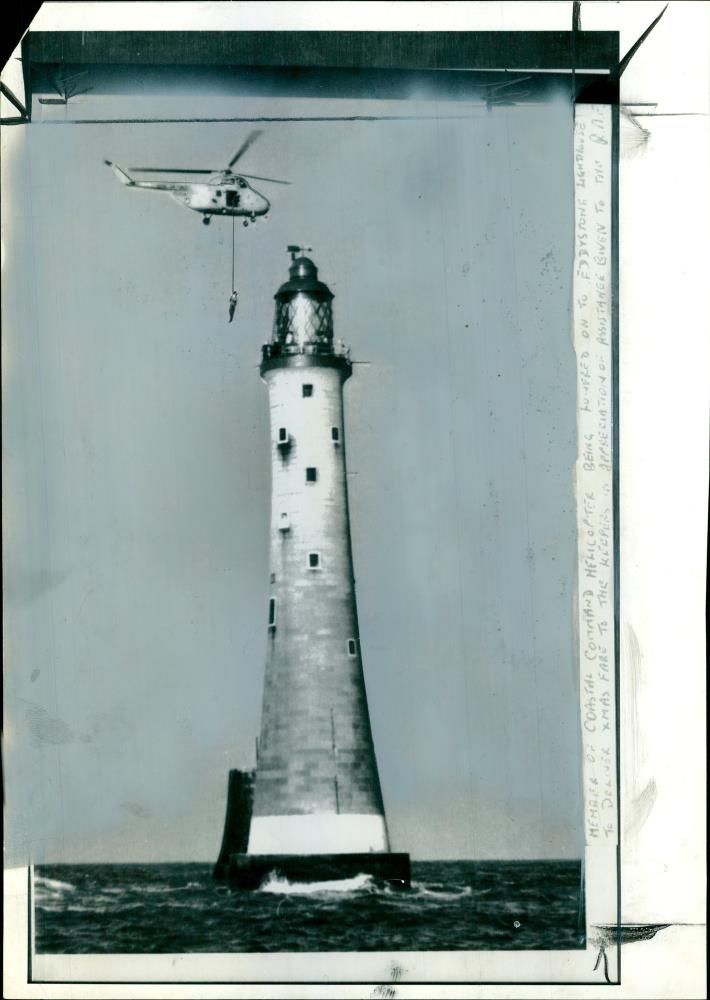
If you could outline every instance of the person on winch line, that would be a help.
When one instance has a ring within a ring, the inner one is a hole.
[[[237,304],[238,294],[235,289],[230,296],[229,305],[229,322],[231,323],[233,320]]]

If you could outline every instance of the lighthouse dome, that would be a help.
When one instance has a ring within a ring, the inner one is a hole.
[[[317,298],[330,300],[334,297],[327,285],[318,279],[318,269],[312,260],[304,255],[293,260],[289,269],[289,280],[281,286],[275,296],[276,299],[287,298],[298,292],[310,294]]]
[[[312,278],[317,279],[317,268],[311,259],[305,256],[302,256],[294,259],[292,264],[289,269],[290,275],[295,278]]]

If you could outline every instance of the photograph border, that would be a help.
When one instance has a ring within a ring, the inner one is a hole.
[[[611,340],[613,365],[613,509],[614,509],[613,551],[614,551],[614,684],[616,705],[615,705],[616,746],[617,845],[621,816],[621,781],[620,781],[620,671],[619,671],[620,633],[619,633],[619,365],[618,350],[619,103],[618,103],[618,79],[614,79],[615,62],[618,62],[618,32],[470,32],[471,36],[489,35],[485,42],[463,61],[455,45],[444,56],[436,41],[438,36],[450,36],[451,32],[375,32],[377,36],[392,35],[395,38],[403,35],[419,35],[422,65],[408,65],[405,68],[417,71],[419,68],[439,71],[453,68],[445,64],[455,55],[460,69],[491,71],[492,67],[485,61],[490,58],[491,45],[494,39],[504,45],[512,36],[525,38],[530,45],[529,49],[516,48],[517,58],[528,64],[522,68],[515,64],[503,68],[514,72],[522,69],[550,70],[564,68],[547,65],[563,52],[583,56],[577,60],[586,69],[602,50],[604,65],[593,65],[597,72],[588,80],[581,71],[576,71],[574,63],[564,70],[570,73],[574,84],[575,71],[579,77],[576,103],[588,103],[593,98],[595,103],[609,104],[612,122],[612,148],[611,149],[612,235],[611,236],[612,281],[612,307]],[[132,981],[141,985],[203,985],[266,986],[266,985],[367,985],[371,979],[303,980],[83,980],[36,979],[32,977],[32,914],[28,913],[28,983],[53,985],[76,983],[78,985],[129,985]],[[613,983],[600,983],[599,979],[577,980],[436,980],[436,985],[491,985],[492,986],[556,985],[616,985],[621,979],[621,861],[618,847],[616,852],[616,927],[614,933],[617,961],[618,979]],[[340,32],[316,33],[323,48],[319,59],[295,64],[300,66],[328,66],[329,68],[342,68],[333,62],[342,49],[342,42],[333,37]],[[396,46],[390,46],[392,65],[388,69],[402,69]],[[255,40],[249,39],[253,65],[265,65],[253,48]],[[594,36],[595,44],[602,35],[605,41],[601,49],[591,45],[585,50],[588,36]],[[402,985],[433,985],[431,980],[401,980]],[[41,43],[40,50],[45,56],[55,52],[48,40]],[[23,54],[28,50],[31,53],[34,42],[26,38],[23,43]],[[60,32],[38,33],[53,37],[51,41],[56,43],[59,35],[71,34]],[[31,890],[31,869],[28,869],[28,884]],[[514,956],[519,953],[515,951],[499,953]],[[272,43],[275,32],[266,33]],[[31,908],[31,891],[28,893],[28,907]],[[66,39],[69,44],[66,51],[71,52],[71,39]],[[535,50],[542,44],[544,55]],[[444,62],[444,65],[430,65],[431,62]],[[244,36],[245,32],[232,33],[236,36]],[[407,54],[411,64],[412,50]],[[283,34],[294,37],[289,31]]]

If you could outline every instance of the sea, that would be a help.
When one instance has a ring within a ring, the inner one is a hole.
[[[579,862],[413,861],[411,889],[379,887],[366,875],[325,883],[292,883],[272,873],[257,891],[238,890],[213,881],[211,864],[99,864],[42,866],[34,868],[35,952],[61,954],[98,953],[203,953],[274,952],[577,949],[585,947],[585,926]]]

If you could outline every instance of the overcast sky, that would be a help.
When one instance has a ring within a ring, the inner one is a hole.
[[[583,843],[575,633],[575,365],[571,337],[572,211],[571,108],[562,100],[534,106],[473,108],[465,121],[270,124],[239,165],[247,172],[289,179],[291,188],[254,184],[273,201],[269,221],[237,231],[238,317],[226,323],[231,279],[231,222],[217,219],[209,228],[166,196],[123,188],[102,162],[225,166],[251,125],[33,125],[4,131],[3,414],[8,836],[8,861],[215,860],[222,832],[228,768],[253,764],[266,644],[270,448],[266,390],[259,378],[260,345],[270,338],[274,293],[288,272],[287,243],[305,242],[334,296],[336,332],[360,362],[345,390],[351,519],[363,659],[373,731],[393,848],[418,857],[579,857]],[[399,105],[207,96],[197,98],[84,96],[70,114],[295,115],[367,113],[445,114],[448,106],[413,100]]]

